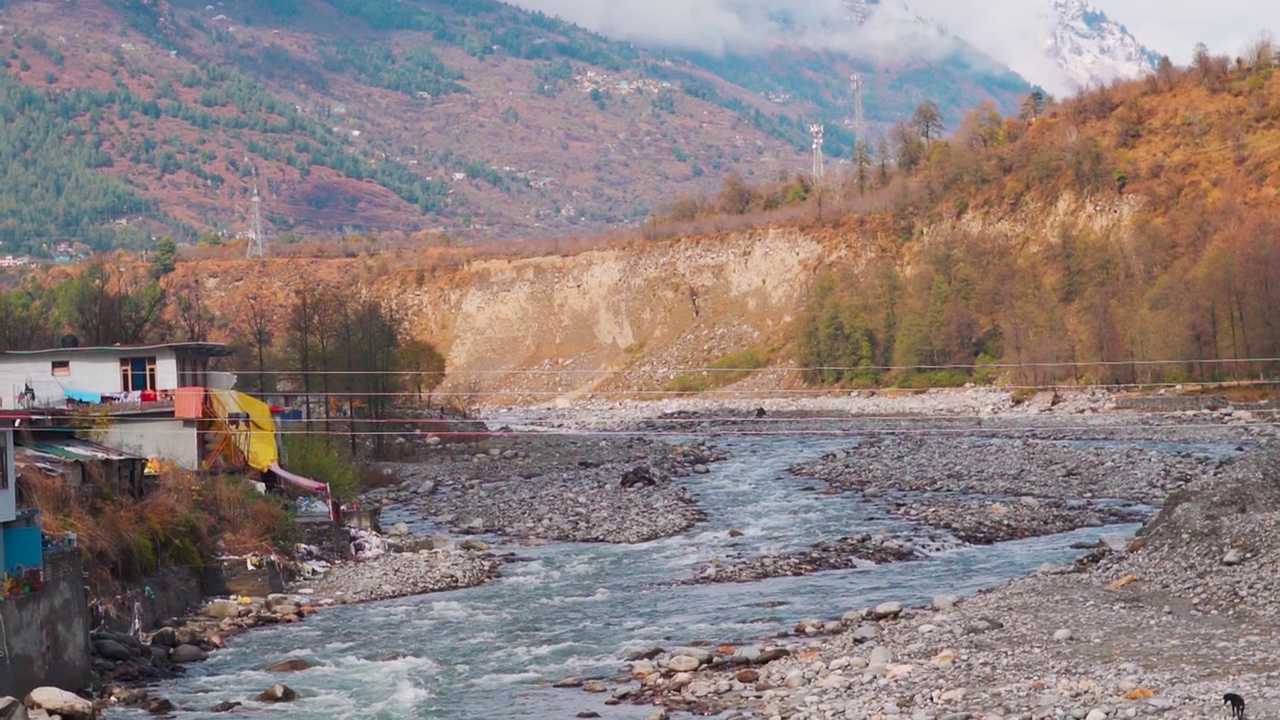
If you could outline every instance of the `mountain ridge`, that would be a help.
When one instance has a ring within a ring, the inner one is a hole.
[[[666,202],[715,189],[728,173],[767,179],[808,169],[808,123],[825,120],[829,129],[826,150],[833,158],[851,155],[849,73],[868,74],[867,116],[878,133],[923,100],[934,100],[950,122],[984,98],[1009,111],[1029,88],[1016,76],[958,57],[860,66],[833,53],[809,52],[724,60],[657,54],[595,35],[548,16],[488,0],[449,3],[339,0],[231,0],[214,5],[188,0],[80,0],[75,5],[13,0],[0,9],[0,43],[10,104],[6,137],[11,150],[10,197],[0,205],[0,253],[53,255],[52,246],[74,240],[98,248],[145,245],[155,235],[219,242],[249,231],[252,187],[261,187],[264,226],[273,237],[387,231],[438,242],[566,235],[637,224]],[[54,177],[72,178],[64,193],[50,194]],[[35,128],[58,127],[59,143]],[[24,146],[41,152],[18,157]]]

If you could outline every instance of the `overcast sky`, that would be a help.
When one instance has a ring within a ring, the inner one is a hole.
[[[779,18],[785,18],[787,41],[825,47],[856,48],[864,53],[939,52],[938,41],[902,30],[912,26],[903,12],[885,14],[854,37],[841,0],[513,0],[515,4],[556,15],[611,37],[648,44],[694,47],[717,54],[727,49],[740,50],[757,45],[765,31],[778,28]],[[1089,0],[1111,18],[1125,25],[1141,43],[1183,65],[1189,63],[1195,43],[1205,42],[1214,53],[1237,55],[1266,29],[1280,39],[1280,1],[1269,0]],[[911,11],[928,17],[1037,82],[1056,73],[1044,54],[1043,41],[1051,0],[879,0],[886,9],[904,1]]]
[[[1212,2],[1196,0],[1091,0],[1093,4],[1124,25],[1143,43],[1154,50],[1168,55],[1179,64],[1189,63],[1192,49],[1197,42],[1203,42],[1215,53],[1238,55],[1247,43],[1258,38],[1263,30],[1270,31],[1274,37],[1280,37],[1280,4],[1272,0],[1219,0]]]
[[[714,49],[742,36],[741,8],[777,9],[779,5],[795,13],[826,14],[838,6],[837,0],[784,1],[776,0],[515,0],[516,4],[550,13],[610,36],[645,41],[661,37],[675,45],[696,45]],[[1127,27],[1142,43],[1182,64],[1189,62],[1193,46],[1202,41],[1217,53],[1236,55],[1265,29],[1280,36],[1280,4],[1273,0],[1092,0],[1093,4]],[[1029,40],[1009,11],[1009,0],[907,0],[910,5],[967,37],[984,30],[986,43],[970,37],[976,46],[1004,42],[1020,43]],[[1017,0],[1021,9],[1040,4],[1035,0]]]
[[[1201,41],[1214,53],[1237,56],[1249,41],[1257,40],[1264,29],[1280,36],[1280,4],[1273,0],[1091,0],[1091,4],[1124,26],[1143,44],[1181,64],[1189,64],[1193,47]],[[974,13],[973,9],[988,9],[1001,4],[999,0],[919,0],[912,4],[943,23],[973,28],[973,23],[984,13]]]

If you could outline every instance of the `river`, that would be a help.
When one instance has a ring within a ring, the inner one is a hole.
[[[1080,553],[1068,546],[1109,532],[1132,533],[1137,526],[1092,529],[987,547],[958,547],[920,561],[739,584],[671,586],[711,558],[781,552],[863,531],[907,529],[907,523],[889,518],[881,505],[851,492],[832,496],[799,490],[813,482],[789,475],[787,467],[849,444],[849,439],[762,436],[717,439],[730,458],[711,467],[711,473],[681,480],[692,490],[710,519],[684,535],[638,545],[554,544],[531,548],[495,543],[496,552],[515,552],[520,560],[503,567],[504,578],[484,587],[325,610],[299,624],[251,631],[231,639],[230,647],[153,690],[153,696],[167,697],[190,718],[226,718],[207,709],[224,699],[246,702],[234,715],[254,710],[278,718],[436,718],[452,720],[567,718],[587,709],[615,719],[646,717],[652,708],[603,705],[608,696],[551,688],[548,683],[566,676],[614,676],[624,654],[656,645],[684,644],[692,640],[747,641],[792,628],[803,617],[827,618],[886,600],[925,601],[937,594],[970,594],[1028,572],[1047,562],[1067,562]],[[249,700],[262,689],[282,680],[301,694],[299,701],[266,708]],[[300,657],[317,667],[284,675],[262,672],[266,663]],[[430,523],[390,511],[383,522],[408,521],[416,531],[438,531]],[[138,710],[111,710],[108,718],[147,717]],[[729,538],[730,529],[742,531],[742,538]]]

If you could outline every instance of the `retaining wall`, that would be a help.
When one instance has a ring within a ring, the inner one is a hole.
[[[0,639],[2,643],[0,662],[0,696],[23,697],[34,688],[48,685],[74,691],[89,688],[91,681],[89,615],[81,558],[77,548],[46,554],[44,561],[45,586],[38,591],[0,603]]]

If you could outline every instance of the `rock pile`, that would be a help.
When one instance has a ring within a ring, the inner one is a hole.
[[[808,575],[818,571],[851,569],[863,564],[879,564],[915,560],[925,557],[910,540],[885,535],[860,534],[829,542],[818,542],[803,551],[781,555],[766,556],[725,563],[712,562],[699,569],[695,576],[680,584],[702,584],[728,582],[744,582],[776,577]]]
[[[889,509],[892,514],[948,530],[959,540],[976,545],[986,545],[1004,541],[1056,534],[1082,528],[1141,522],[1149,517],[1150,511],[1144,507],[1101,504],[1087,501],[1068,501],[1050,498],[1042,499],[1025,497],[1009,502],[994,502],[986,500],[937,498],[921,501],[891,503]]]
[[[460,527],[463,532],[478,533],[486,532],[528,538],[586,542],[637,543],[677,534],[693,526],[702,516],[689,492],[666,481],[651,487],[622,488],[612,471],[610,479],[578,473],[490,483],[468,487],[448,495],[438,494],[423,505],[424,512]]]
[[[1280,479],[1280,449],[1273,444],[1241,459],[1228,470],[1173,494],[1134,544],[1134,552],[1105,567],[1109,581],[1133,575],[1143,585],[1193,602],[1200,611],[1221,613],[1234,617],[1255,616],[1280,623],[1280,606],[1274,600],[1280,596]]]
[[[149,697],[147,690],[135,686],[182,672],[184,665],[206,660],[212,651],[226,647],[226,638],[254,627],[299,622],[307,615],[314,612],[309,599],[294,595],[274,594],[264,598],[246,598],[241,601],[225,599],[213,600],[198,614],[184,619],[173,619],[155,631],[140,638],[124,633],[96,632],[91,635],[94,656],[93,667],[101,688],[100,702],[105,705],[160,707],[166,700]]]
[[[490,552],[487,544],[477,541],[466,541],[459,546],[446,536],[425,539],[432,547],[423,547],[415,552],[397,552],[382,554],[369,561],[333,566],[314,586],[314,596],[337,604],[355,603],[470,587],[487,583],[500,576],[501,559]]]

